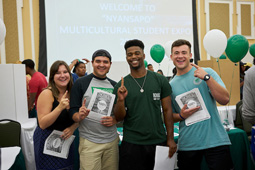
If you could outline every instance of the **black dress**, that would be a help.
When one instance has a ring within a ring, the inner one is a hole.
[[[71,126],[74,122],[70,116],[68,112],[68,110],[64,109],[61,113],[55,122],[49,127],[44,130],[41,129],[38,125],[34,133],[33,139],[34,141],[34,149],[36,165],[36,169],[39,170],[58,170],[62,169],[69,170],[73,170],[74,168],[74,141],[72,144],[70,148],[68,158],[66,159],[53,156],[45,154],[43,154],[43,152],[45,141],[49,135],[50,135],[53,130],[57,130],[62,131],[66,128]],[[52,110],[54,110],[59,104],[59,102],[54,98],[53,106]]]

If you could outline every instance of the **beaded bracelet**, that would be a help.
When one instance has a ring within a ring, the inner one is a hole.
[[[181,113],[179,113],[180,118],[183,120],[184,120],[186,119],[181,116]]]

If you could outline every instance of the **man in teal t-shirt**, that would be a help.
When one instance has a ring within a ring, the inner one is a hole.
[[[223,126],[220,119],[216,104],[216,101],[223,105],[227,104],[229,101],[229,94],[225,87],[225,86],[221,79],[215,71],[210,68],[203,68],[189,62],[192,56],[191,51],[191,44],[185,40],[176,40],[172,45],[172,51],[171,58],[177,70],[177,74],[170,82],[173,91],[171,95],[172,100],[172,104],[174,115],[174,121],[176,122],[180,121],[179,127],[178,150],[178,166],[180,170],[193,169],[200,169],[202,158],[205,157],[209,169],[215,169],[228,170],[234,167],[231,158],[229,145],[231,144],[228,135]],[[205,120],[198,121],[193,124],[188,124],[187,118],[195,112],[199,112],[203,114],[207,114],[207,110],[209,115]],[[184,106],[180,107],[175,99],[179,99]],[[198,98],[200,92],[202,99]],[[194,90],[198,90],[195,96]]]
[[[120,147],[119,170],[152,170],[154,167],[155,153],[156,145],[169,145],[169,157],[172,157],[177,148],[173,137],[173,117],[171,105],[171,87],[165,77],[157,73],[145,69],[144,60],[145,56],[144,51],[144,45],[142,41],[138,40],[130,40],[125,43],[126,59],[130,67],[130,74],[123,78],[114,88],[114,93],[116,96],[114,111],[115,118],[119,121],[124,120],[123,127],[123,140]],[[166,129],[165,131],[161,115],[161,105],[162,105]]]

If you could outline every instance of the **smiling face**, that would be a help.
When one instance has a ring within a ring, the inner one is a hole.
[[[111,63],[109,58],[104,56],[97,56],[92,62],[93,70],[93,74],[98,77],[101,78],[105,78],[107,73],[108,73],[111,66]]]
[[[128,63],[129,64],[131,69],[137,70],[143,66],[144,68],[144,63],[145,55],[143,51],[140,47],[136,46],[132,46],[128,48],[127,47],[126,54],[126,59]]]
[[[178,73],[185,73],[189,71],[192,67],[190,64],[190,60],[192,57],[192,53],[191,55],[190,48],[186,45],[180,45],[182,46],[177,46],[172,48],[172,52],[171,56],[170,56],[173,62],[176,67],[177,71],[177,75]]]
[[[70,75],[67,69],[64,65],[60,65],[57,72],[55,73],[54,77],[54,81],[57,88],[67,88],[67,86],[70,80]]]

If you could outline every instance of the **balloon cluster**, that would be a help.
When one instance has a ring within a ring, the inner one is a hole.
[[[217,29],[215,29],[208,31],[203,40],[204,49],[205,48],[208,54],[215,58],[225,59],[228,57],[231,61],[235,63],[240,61],[244,58],[248,51],[249,50],[250,54],[254,57],[255,57],[255,44],[254,44],[250,47],[250,51],[249,48],[249,43],[247,39],[243,36],[238,34],[231,36],[228,40],[225,34],[221,31]],[[226,55],[225,57],[224,52],[225,50]]]
[[[216,29],[213,29],[206,33],[204,37],[203,42],[204,47],[208,54],[215,58],[224,59],[229,58],[232,62],[236,63],[240,61],[244,58],[248,51],[248,49],[250,53],[254,58],[255,56],[255,44],[254,44],[249,47],[249,43],[247,39],[243,36],[238,34],[231,36],[228,40],[225,34],[220,30]],[[163,59],[166,52],[166,57],[170,57],[171,53],[171,46],[173,41],[169,41],[165,43],[165,48],[158,44],[153,45],[151,48],[150,53],[152,58],[155,62],[160,63]]]

